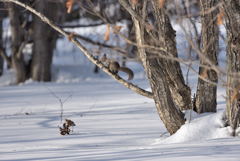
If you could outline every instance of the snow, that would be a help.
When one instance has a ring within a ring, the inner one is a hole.
[[[14,71],[6,71],[0,79],[0,126],[1,130],[0,135],[0,160],[23,161],[31,160],[72,161],[108,161],[112,160],[145,161],[153,160],[157,161],[161,160],[168,161],[216,161],[239,161],[240,156],[239,152],[240,146],[240,142],[239,138],[230,136],[231,129],[224,127],[223,116],[226,105],[224,88],[220,87],[218,90],[218,113],[213,113],[197,114],[192,111],[185,111],[187,121],[174,135],[170,136],[167,132],[157,113],[153,100],[147,98],[139,95],[127,89],[110,78],[105,74],[101,72],[97,75],[93,73],[94,66],[72,45],[65,38],[58,42],[53,61],[53,82],[49,83],[40,83],[29,80],[22,84],[18,85],[11,85],[14,81]],[[127,66],[134,70],[136,76],[132,82],[145,89],[150,90],[142,68],[140,64],[136,62],[128,62]],[[63,119],[71,119],[76,125],[70,135],[60,136],[59,128],[63,123],[61,120],[61,105],[59,100],[63,101]],[[101,26],[96,30],[95,28],[82,31],[78,31],[92,38],[95,34],[93,31],[99,32],[106,27]],[[190,72],[189,78],[190,84],[194,91],[196,87],[196,76],[194,72]],[[99,39],[103,36],[101,34],[94,38]],[[185,74],[187,68],[183,68]],[[87,46],[92,49],[91,45]],[[182,40],[182,44],[186,43]]]
[[[173,135],[164,139],[160,139],[154,144],[171,143],[191,142],[198,140],[199,141],[203,140],[210,139],[224,138],[230,136],[230,130],[228,127],[224,127],[224,123],[222,119],[223,117],[223,111],[219,111],[221,112],[211,114],[207,113],[197,115],[197,118],[195,118],[190,122],[188,122],[184,125]]]
[[[138,95],[124,88],[119,84],[111,80],[103,78],[99,78],[96,80],[87,80],[76,83],[42,83],[30,82],[17,86],[10,86],[0,87],[1,92],[0,109],[0,126],[1,130],[0,137],[0,150],[1,160],[67,160],[82,160],[86,161],[97,160],[166,160],[168,161],[181,160],[185,161],[190,160],[231,160],[238,161],[239,157],[240,140],[229,136],[228,129],[223,127],[221,119],[223,111],[213,114],[212,113],[199,115],[192,112],[192,120],[187,122],[177,133],[169,137],[163,125],[158,116],[152,100]],[[50,92],[52,91],[63,100],[70,97],[63,105],[63,118],[67,118],[73,120],[76,124],[71,135],[62,136],[59,132],[58,126],[61,126],[60,115],[60,104],[57,98]],[[143,87],[147,87],[147,83],[141,80],[137,80],[138,84]]]

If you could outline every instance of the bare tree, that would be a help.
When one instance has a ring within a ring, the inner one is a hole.
[[[148,1],[140,1],[136,4],[130,2],[129,4],[126,0],[118,0],[121,4],[131,15],[134,23],[135,29],[136,38],[138,46],[139,55],[144,67],[148,77],[154,97],[154,100],[160,117],[170,134],[175,133],[185,122],[183,113],[178,109],[180,108],[184,109],[185,108],[191,107],[191,103],[190,90],[184,83],[180,66],[178,62],[174,62],[170,60],[165,60],[159,57],[150,50],[146,50],[140,47],[146,44],[166,48],[166,52],[161,52],[158,54],[169,55],[173,57],[177,57],[176,43],[175,38],[175,32],[171,26],[169,18],[166,13],[164,7],[159,7],[158,1],[154,0]],[[156,31],[155,33],[154,29],[149,28],[149,24],[147,24],[147,11],[148,7],[152,7],[154,11],[155,25]]]
[[[25,45],[24,34],[24,29],[21,27],[23,22],[22,23],[23,18],[21,13],[21,9],[20,7],[16,5],[11,3],[10,5],[9,3],[9,16],[11,27],[11,40],[12,44],[11,49],[12,55],[11,53],[12,59],[12,65],[16,72],[16,83],[24,82],[26,79],[26,71],[24,62],[23,57],[22,51]]]
[[[58,38],[57,32],[50,27],[39,19],[38,17],[34,17],[33,24],[33,32],[34,30],[33,38],[34,44],[33,49],[33,53],[31,71],[31,76],[33,80],[42,81],[51,81],[51,68],[53,52],[56,44],[57,36]],[[35,2],[36,10],[37,10],[45,15],[55,22],[59,22],[60,18],[60,4],[53,1],[37,1]]]
[[[218,37],[219,35],[217,23],[217,18],[218,10],[216,9],[211,12],[207,12],[211,9],[216,6],[216,5],[218,1],[216,0],[201,0],[200,3],[201,11],[202,17],[201,15],[202,33],[202,48],[201,52],[203,56],[200,57],[200,65],[202,65],[199,69],[199,75],[200,75],[209,80],[217,84],[218,80],[217,72],[211,69],[211,65],[217,65],[218,63],[217,59],[218,49]],[[198,113],[209,112],[216,112],[216,104],[217,106],[216,98],[217,86],[214,84],[205,81],[200,78],[199,77],[198,82],[196,97],[196,110]],[[211,63],[212,64],[209,64],[204,60],[208,59]],[[210,68],[208,69],[202,66],[207,66]]]
[[[223,6],[225,17],[224,15],[226,25],[227,33],[227,57],[228,63],[227,90],[227,115],[228,123],[233,129],[233,135],[235,135],[235,129],[239,126],[240,120],[240,92],[239,94],[240,86],[240,35],[239,31],[240,25],[240,1],[238,0],[223,0]]]
[[[165,9],[165,5],[161,6],[160,7],[159,0],[151,0],[152,5],[153,9],[153,13],[156,23],[155,21],[157,31],[156,32],[157,40],[158,44],[155,45],[167,48],[166,53],[158,53],[163,55],[167,55],[171,57],[178,58],[178,53],[176,47],[176,31],[174,31],[170,22],[170,20]],[[179,62],[169,60],[171,61],[164,61],[161,63],[165,66],[164,68],[166,71],[165,75],[168,80],[168,86],[170,86],[171,94],[174,100],[176,105],[182,110],[190,109],[192,108],[191,97],[191,92],[190,88],[186,85],[183,77]]]

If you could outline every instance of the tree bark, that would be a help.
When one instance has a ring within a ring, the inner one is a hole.
[[[148,43],[155,42],[150,39],[154,39],[148,35],[144,24],[140,21],[134,15],[129,12],[132,16],[133,21],[135,27],[136,39],[138,46],[139,55],[142,62],[150,84],[154,97],[155,104],[159,115],[165,126],[170,134],[174,134],[185,122],[183,113],[179,110],[175,103],[171,94],[171,91],[169,87],[168,71],[166,69],[166,64],[163,62],[167,61],[161,58],[157,57],[153,57],[153,55],[149,52],[151,51],[147,51],[139,46],[143,46],[148,40]],[[139,1],[137,6],[132,5],[132,8],[137,15],[142,15],[144,22],[144,16],[146,16],[146,1]],[[160,12],[160,16],[167,18],[161,21],[161,24],[165,29],[170,28],[172,29],[171,24],[167,21],[163,21],[169,18],[167,16],[164,12]],[[172,44],[168,44],[164,38],[168,37],[168,41],[174,33],[165,31],[163,35],[158,39],[160,39],[168,45],[167,48]],[[124,0],[118,0],[123,6],[124,8],[129,9],[126,1]],[[176,54],[175,52],[170,54]],[[174,40],[176,38],[173,36]]]
[[[235,129],[239,126],[240,118],[239,113],[240,115],[240,109],[239,105],[240,101],[240,92],[239,94],[240,86],[240,35],[239,31],[240,25],[240,1],[238,0],[223,0],[224,4],[223,6],[225,15],[224,17],[225,19],[227,31],[227,57],[228,71],[227,82],[228,86],[227,91],[227,108],[226,112],[228,121],[228,123],[233,129],[233,135],[235,135]]]
[[[9,4],[9,16],[11,27],[11,35],[12,45],[11,50],[12,54],[12,65],[14,69],[16,72],[16,83],[24,82],[26,79],[26,72],[24,60],[23,61],[22,49],[24,45],[23,43],[24,41],[24,31],[22,27],[21,28],[22,21],[21,23],[22,18],[21,15],[21,11],[19,7],[14,4]]]
[[[211,12],[207,12],[217,4],[217,0],[202,0],[200,1],[201,13],[204,13],[203,14],[201,18],[202,29],[202,57],[200,57],[200,65],[211,67],[206,61],[207,58],[214,66],[218,64],[217,58],[218,48],[218,42],[219,38],[218,37],[219,35],[217,23],[217,18],[218,11],[216,10]],[[216,104],[217,106],[216,98],[217,86],[208,82],[205,81],[200,78],[199,77],[198,82],[196,97],[196,105],[195,105],[197,113],[212,112],[216,112]],[[214,70],[203,68],[205,67],[200,67],[199,70],[199,74],[208,80],[217,84],[218,80],[218,78],[217,74]]]
[[[145,68],[151,87],[152,91],[154,95],[154,99],[157,110],[160,117],[167,129],[170,134],[174,134],[185,122],[184,117],[184,115],[178,108],[175,104],[170,89],[168,85],[168,81],[166,78],[166,74],[163,64],[164,60],[160,59],[156,59],[148,58],[143,58],[143,56],[141,56],[142,60],[144,60],[146,65]]]
[[[57,36],[57,32],[55,31],[48,25],[43,22],[38,17],[34,16],[33,27],[33,32],[34,30],[33,37],[34,44],[33,49],[33,56],[32,61],[31,76],[33,80],[40,81],[51,81],[51,68],[53,53],[56,44]],[[45,1],[41,0],[42,1],[36,1],[35,6],[36,6],[36,10],[40,12],[46,16],[51,20],[55,22],[60,20],[59,9],[59,3],[49,1]]]
[[[6,10],[6,7],[4,3],[2,2],[0,2],[0,8],[1,12],[0,17],[0,77],[3,74],[4,70],[4,62],[5,60],[8,67],[11,63],[9,62],[11,62],[9,57],[6,56],[5,49],[3,43],[4,39],[3,41],[3,19],[6,18],[7,18],[8,14],[8,10]]]
[[[164,65],[164,69],[166,70],[165,74],[168,81],[168,85],[170,86],[171,94],[176,105],[182,110],[192,109],[191,92],[190,88],[186,85],[183,77],[181,68],[179,62],[167,60],[163,61],[162,60],[162,65]],[[155,45],[165,47],[167,51],[167,53],[159,53],[162,54],[167,54],[170,56],[177,58],[178,56],[177,50],[176,47],[176,32],[172,27],[169,18],[165,12],[165,9],[163,5],[162,9],[159,5],[159,0],[151,0],[153,9],[157,32],[156,35],[157,42],[155,39]]]
[[[3,20],[2,22],[3,17],[0,15],[0,52],[4,52],[3,45],[3,39],[2,35],[3,31],[3,25],[2,27],[3,23],[2,25]],[[3,54],[0,54],[0,76],[2,76],[3,72],[3,70],[4,60],[2,56],[1,55]],[[3,3],[0,3],[0,7],[2,4]]]

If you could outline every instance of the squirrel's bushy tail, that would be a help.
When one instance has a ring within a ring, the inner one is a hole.
[[[128,74],[128,80],[132,80],[134,76],[134,74],[132,70],[126,67],[121,67],[120,66],[119,71],[125,72],[124,73]]]

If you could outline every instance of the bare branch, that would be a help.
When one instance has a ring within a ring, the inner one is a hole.
[[[90,27],[94,27],[99,26],[105,24],[104,22],[100,22],[102,23],[91,24],[85,25],[81,24],[71,25],[58,25],[59,27],[64,28],[81,28]]]
[[[103,43],[92,40],[84,36],[77,34],[74,33],[74,37],[78,38],[82,40],[92,44],[95,45],[100,46],[102,47],[111,49],[116,51],[122,54],[124,55],[122,56],[128,57],[128,53],[120,48],[119,47],[110,45]],[[71,34],[70,32],[67,33]]]

